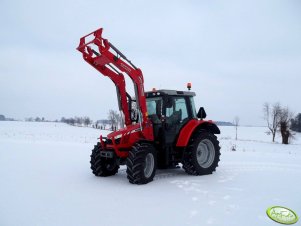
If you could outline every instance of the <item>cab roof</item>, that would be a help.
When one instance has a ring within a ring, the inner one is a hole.
[[[194,96],[196,95],[195,92],[187,91],[168,90],[162,89],[164,90],[161,90],[149,91],[145,93],[147,98],[149,97],[162,96],[168,95],[169,96]]]

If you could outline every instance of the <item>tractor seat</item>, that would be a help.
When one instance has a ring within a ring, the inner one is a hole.
[[[153,123],[154,124],[161,124],[161,122],[158,116],[159,115],[153,114],[148,116],[149,118]]]
[[[182,111],[181,109],[177,111],[174,111],[171,116],[166,119],[167,123],[172,125],[176,125],[176,124],[180,123],[180,122],[182,118]]]

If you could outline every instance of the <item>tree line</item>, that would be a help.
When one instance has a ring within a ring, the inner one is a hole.
[[[83,126],[95,128],[99,129],[103,129],[116,130],[123,127],[123,118],[120,113],[114,110],[109,110],[108,114],[107,119],[96,120],[95,122],[87,116],[79,117],[78,116],[72,117],[63,117],[59,120],[48,120],[44,117],[29,117],[25,118],[25,121],[30,122],[60,122],[68,124],[74,126]],[[11,118],[5,117],[4,115],[0,114],[0,121],[18,121],[18,120]]]
[[[1,114],[0,117],[0,121],[18,121],[12,118],[8,118]]]
[[[85,116],[86,117],[74,117],[68,118],[62,117],[60,121],[61,122],[66,123],[71,125],[84,126],[89,126],[92,122],[92,121],[89,117]]]
[[[267,124],[269,130],[268,134],[272,134],[272,140],[274,143],[276,134],[279,133],[281,134],[283,144],[289,144],[290,140],[294,138],[294,132],[301,132],[301,113],[298,113],[295,117],[288,107],[283,107],[278,103],[271,104],[269,103],[264,103],[263,108],[264,118]],[[78,116],[67,118],[63,117],[59,120],[48,120],[43,117],[33,117],[25,118],[25,121],[36,122],[60,122],[75,126],[88,126],[99,129],[104,129],[116,130],[123,127],[124,121],[122,115],[118,112],[114,110],[109,110],[107,119],[98,120],[94,122],[87,116],[81,117],[76,117]],[[8,118],[1,114],[0,115],[0,121],[18,121],[12,118]],[[237,138],[237,128],[239,125],[239,117],[235,117],[233,124],[236,128],[236,140]]]
[[[60,121],[60,122],[75,126],[88,126],[99,129],[104,129],[102,130],[109,129],[114,131],[116,130],[123,127],[123,120],[121,114],[114,110],[109,110],[108,115],[108,119],[96,120],[94,123],[90,118],[86,116],[84,117],[72,117],[68,118],[62,117]]]

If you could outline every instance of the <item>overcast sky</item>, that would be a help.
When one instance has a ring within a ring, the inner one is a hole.
[[[114,85],[108,78],[104,77],[85,62],[76,50],[80,37],[100,27],[104,28],[103,36],[116,46],[137,66],[143,70],[146,90],[154,88],[185,90],[187,81],[192,83],[192,90],[198,94],[195,100],[197,107],[204,106],[207,112],[208,119],[230,121],[236,116],[240,117],[241,125],[263,125],[262,106],[264,102],[279,102],[296,113],[301,112],[300,90],[301,80],[301,1],[285,0],[220,1],[216,0],[200,1],[157,1],[95,1],[60,0],[42,1],[20,1],[0,0],[0,114],[20,119],[32,116],[44,117],[48,119],[59,119],[63,116],[67,117],[88,115],[93,119],[107,118],[108,109],[117,109],[117,104]]]

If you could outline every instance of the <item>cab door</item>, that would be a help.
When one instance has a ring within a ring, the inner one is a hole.
[[[168,145],[172,145],[175,141],[180,130],[187,121],[188,123],[190,116],[189,117],[188,107],[189,101],[188,97],[182,96],[174,96],[169,98],[168,102],[165,106],[165,111],[164,113],[165,117],[165,121],[163,127],[165,131],[164,130],[165,144]]]

